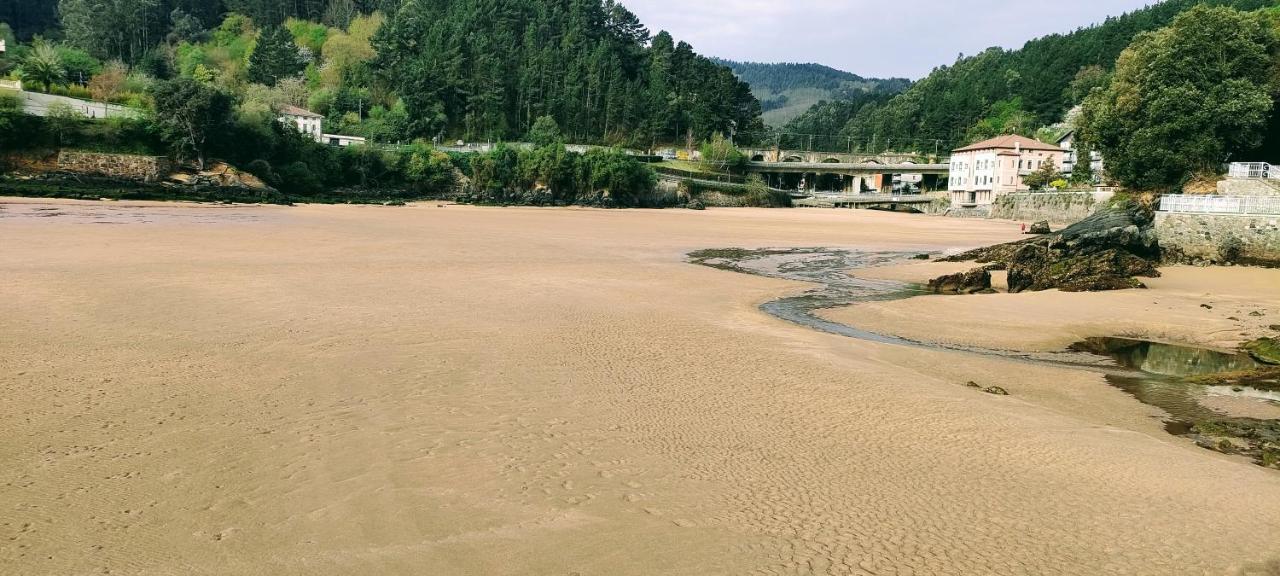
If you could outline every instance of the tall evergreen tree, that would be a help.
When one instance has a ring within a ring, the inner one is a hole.
[[[249,59],[248,73],[250,81],[270,86],[274,86],[279,80],[298,75],[305,67],[291,33],[281,25],[261,31],[256,46]]]

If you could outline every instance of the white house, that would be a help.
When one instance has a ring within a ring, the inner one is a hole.
[[[307,110],[291,105],[286,105],[281,107],[278,120],[287,125],[292,125],[301,133],[309,136],[318,142],[323,142],[323,132],[322,128],[323,116]]]
[[[291,105],[286,105],[280,108],[278,121],[284,124],[293,126],[301,133],[312,138],[317,142],[337,147],[345,147],[355,145],[362,145],[367,142],[366,138],[355,136],[323,133],[323,116],[310,111]]]
[[[1067,151],[1060,170],[1066,178],[1070,178],[1078,161],[1078,152],[1075,147],[1075,131],[1070,131],[1056,142],[1057,146]],[[1092,171],[1093,184],[1102,184],[1105,166],[1102,154],[1094,150],[1090,150],[1090,164]]]

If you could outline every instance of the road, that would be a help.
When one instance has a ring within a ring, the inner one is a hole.
[[[51,106],[59,102],[64,103],[86,117],[96,119],[111,117],[123,117],[130,118],[139,116],[139,110],[117,105],[33,92],[23,91],[18,93],[24,104],[24,111],[28,114],[39,116],[47,116]]]

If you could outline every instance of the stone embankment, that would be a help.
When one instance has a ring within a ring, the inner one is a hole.
[[[153,182],[165,179],[173,169],[171,161],[167,157],[120,154],[113,154],[63,150],[59,152],[56,165],[58,170],[72,173]]]
[[[1056,224],[1071,224],[1085,219],[1106,203],[1114,194],[1104,192],[1081,191],[1075,192],[1022,193],[1006,194],[998,197],[990,209],[989,218],[1021,221],[1046,221]]]
[[[1236,199],[1252,206],[1251,213],[1205,213],[1190,211],[1164,211],[1156,213],[1156,228],[1159,235],[1165,261],[1169,263],[1204,264],[1231,264],[1280,266],[1280,181],[1264,178],[1226,178],[1217,184],[1218,196],[1228,199]]]

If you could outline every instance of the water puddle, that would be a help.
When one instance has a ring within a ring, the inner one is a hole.
[[[1195,380],[1199,377],[1251,373],[1263,367],[1247,355],[1120,338],[1093,338],[1060,352],[1026,352],[927,342],[872,332],[821,318],[818,311],[864,302],[901,300],[929,293],[923,286],[903,282],[857,278],[849,270],[903,262],[919,256],[915,253],[862,251],[826,248],[784,248],[751,250],[735,249],[704,250],[688,254],[691,263],[736,272],[815,284],[804,292],[764,303],[761,310],[780,319],[823,332],[880,343],[991,356],[1022,362],[1085,369],[1104,373],[1108,382],[1144,403],[1163,409],[1169,416],[1165,429],[1176,435],[1192,437],[1203,446],[1224,452],[1249,454],[1265,465],[1275,465],[1268,455],[1272,445],[1280,459],[1280,419],[1259,420],[1205,407],[1204,400],[1209,396],[1280,404],[1280,384],[1271,387],[1268,380],[1233,379],[1228,386]]]
[[[177,204],[170,206],[103,203],[83,203],[48,205],[25,203],[0,203],[0,222],[7,220],[47,219],[84,224],[194,224],[251,223],[264,221],[277,215],[258,206],[242,205],[188,204]]]

